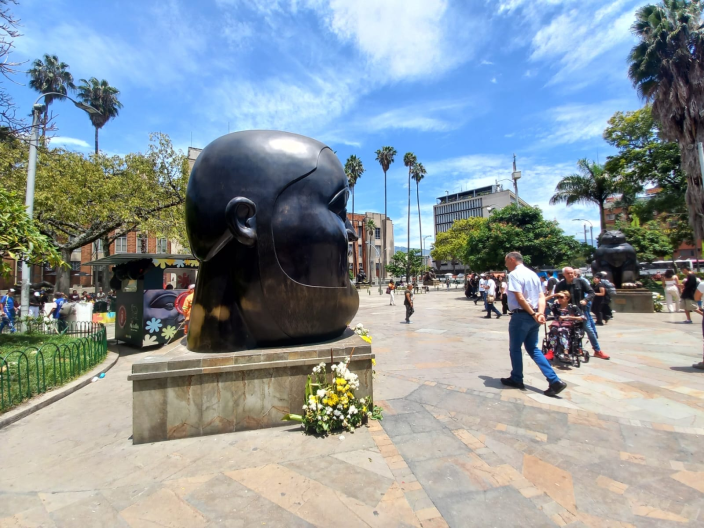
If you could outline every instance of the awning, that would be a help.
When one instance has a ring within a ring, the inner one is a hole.
[[[188,260],[194,260],[193,256],[189,254],[168,254],[162,253],[158,254],[140,253],[120,253],[82,264],[86,266],[93,266],[116,265],[124,264],[132,261],[136,261],[145,259],[158,260],[179,260],[183,261]]]

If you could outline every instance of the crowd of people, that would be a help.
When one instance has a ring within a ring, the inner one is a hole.
[[[61,332],[67,325],[66,321],[71,312],[64,309],[62,314],[62,308],[66,303],[87,302],[96,304],[94,311],[109,311],[116,298],[115,290],[111,290],[106,295],[101,287],[97,293],[91,293],[84,291],[80,296],[75,288],[69,295],[62,292],[56,292],[50,293],[47,289],[31,290],[27,315],[31,318],[45,317],[56,321],[57,329]],[[17,296],[18,288],[10,288],[6,294],[0,297],[0,334],[7,328],[10,333],[16,332],[16,322],[21,314]],[[97,304],[103,303],[103,307]]]

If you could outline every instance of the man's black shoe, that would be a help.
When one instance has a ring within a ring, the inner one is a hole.
[[[556,381],[558,382],[551,383],[548,389],[544,393],[546,396],[555,397],[567,387],[566,383],[562,381]]]
[[[489,316],[486,316],[483,318],[487,319],[491,319],[491,318],[490,314]]]
[[[511,378],[501,378],[500,380],[502,384],[508,386],[516,388],[523,390],[525,389],[524,383],[522,382],[518,382],[514,380]]]

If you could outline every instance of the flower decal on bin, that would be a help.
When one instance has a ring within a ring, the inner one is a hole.
[[[190,274],[186,273],[181,274],[183,275],[178,276],[177,280],[178,286],[182,289],[187,289],[191,282]]]
[[[174,261],[174,265],[176,268],[180,268],[184,267],[184,260],[179,259],[175,259]]]
[[[157,345],[158,343],[156,336],[150,334],[145,336],[144,337],[143,342],[143,346],[150,346]]]
[[[147,331],[151,333],[158,333],[160,328],[163,326],[161,319],[153,318],[151,320],[147,322],[145,326]]]
[[[172,339],[174,335],[175,335],[177,330],[176,327],[172,326],[173,325],[169,325],[165,327],[164,327],[161,333],[162,337],[163,337],[168,340]]]

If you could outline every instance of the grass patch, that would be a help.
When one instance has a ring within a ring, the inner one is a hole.
[[[107,345],[104,328],[83,338],[79,335],[41,334],[0,334],[0,414],[33,396],[63,385],[74,379],[102,362],[107,354]]]

